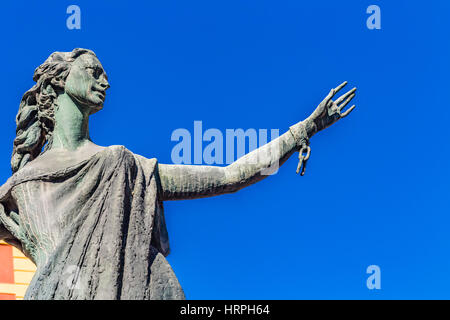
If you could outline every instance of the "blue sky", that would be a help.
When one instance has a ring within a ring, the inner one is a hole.
[[[189,299],[450,299],[449,169],[448,160],[450,153],[448,122],[450,114],[450,42],[448,21],[450,1],[332,1],[197,1],[25,1],[2,2],[0,25],[2,32],[1,62],[2,114],[0,130],[0,180],[5,181],[10,175],[10,158],[15,131],[14,120],[22,94],[32,86],[32,72],[54,51],[70,51],[77,46],[94,50],[108,73],[111,85],[104,110],[91,118],[91,138],[101,146],[120,144],[143,156],[158,158],[161,163],[171,163],[172,133],[177,128],[193,129],[194,121],[202,120],[204,129],[253,128],[278,128],[283,132],[310,114],[331,88],[346,80],[359,89],[355,101],[357,108],[349,117],[311,139],[312,154],[305,177],[296,176],[297,156],[292,157],[276,175],[235,194],[190,201],[166,202],[165,208],[172,249],[169,259]],[[381,267],[381,290],[368,290],[366,286],[366,267],[374,264]],[[81,7],[81,30],[68,30],[66,8],[73,3]],[[381,7],[381,30],[368,30],[366,9],[371,3]]]

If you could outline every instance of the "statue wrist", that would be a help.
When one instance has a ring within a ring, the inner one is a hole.
[[[313,119],[309,118],[307,118],[307,119],[303,121],[305,128],[307,132],[308,138],[310,138],[314,135],[319,131],[318,127],[316,123]]]
[[[309,139],[312,135],[312,129],[313,129],[310,123],[309,124],[306,120],[301,122],[300,122],[290,127],[289,130],[293,136],[295,141],[296,147],[300,148],[304,145],[309,145]]]

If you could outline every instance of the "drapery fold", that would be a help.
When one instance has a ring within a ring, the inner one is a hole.
[[[97,153],[89,159],[70,167],[52,172],[29,171],[21,169],[0,188],[0,201],[9,209],[16,204],[19,218],[18,229],[24,251],[35,260],[38,269],[26,294],[27,299],[184,299],[184,294],[172,269],[165,258],[170,251],[162,204],[158,199],[157,161],[133,154],[123,146],[111,146]]]

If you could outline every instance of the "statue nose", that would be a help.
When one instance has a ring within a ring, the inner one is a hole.
[[[106,89],[110,88],[110,86],[108,82],[103,82],[99,84],[101,85],[101,86],[104,90],[108,90]]]

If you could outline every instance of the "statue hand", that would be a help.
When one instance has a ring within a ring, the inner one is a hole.
[[[332,89],[325,99],[321,102],[314,112],[310,115],[306,121],[309,122],[308,125],[312,130],[314,134],[330,126],[336,122],[340,119],[345,117],[352,112],[356,105],[354,105],[344,112],[342,112],[347,105],[355,96],[356,88],[354,88],[343,95],[334,101],[332,99],[342,88],[346,86],[347,82],[345,82],[336,88]]]

